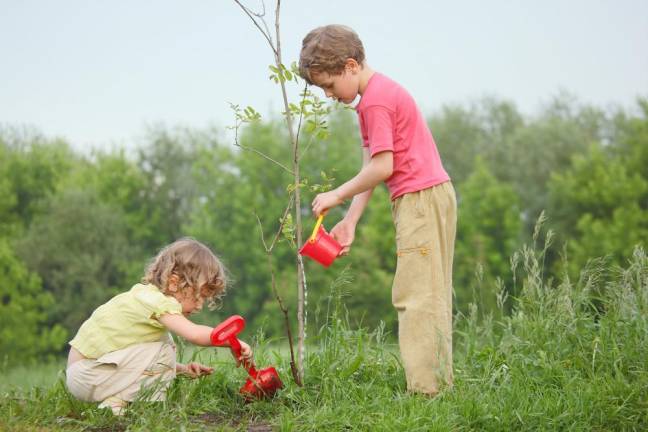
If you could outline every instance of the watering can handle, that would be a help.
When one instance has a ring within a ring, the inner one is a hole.
[[[319,229],[321,225],[324,217],[327,211],[323,211],[319,216],[317,220],[311,235],[309,239],[309,242],[314,243]]]
[[[239,340],[235,337],[233,337],[228,340],[233,356],[238,360],[241,356],[241,346]],[[248,372],[253,378],[256,378],[257,372],[253,360],[244,358],[241,359],[241,363]]]
[[[228,341],[230,345],[230,347],[233,353],[236,358],[240,357],[241,353],[241,346],[239,340],[234,336],[235,337],[231,337]]]

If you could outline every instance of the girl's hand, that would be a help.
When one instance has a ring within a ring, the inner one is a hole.
[[[177,364],[176,369],[176,373],[186,375],[192,378],[195,378],[206,375],[210,375],[214,369],[196,362],[192,362],[185,365],[181,364]]]
[[[333,190],[328,192],[318,194],[315,198],[312,203],[312,210],[315,217],[319,217],[320,214],[326,210],[334,207],[339,205],[343,203],[343,201],[337,191],[338,190]]]
[[[252,361],[253,353],[251,348],[248,344],[241,340],[239,340],[239,341],[241,348],[241,355],[240,357],[236,359],[237,365],[238,367],[242,362],[251,363]]]
[[[339,223],[334,226],[330,233],[333,238],[339,242],[342,248],[339,254],[341,256],[349,255],[348,254],[350,251],[350,247],[353,241],[354,241],[356,225],[343,219]]]

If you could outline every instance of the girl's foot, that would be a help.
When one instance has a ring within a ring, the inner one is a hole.
[[[128,402],[114,396],[105,399],[100,405],[99,403],[99,408],[110,408],[115,416],[120,416],[124,415]]]

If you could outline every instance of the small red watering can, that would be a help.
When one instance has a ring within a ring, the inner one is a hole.
[[[272,397],[279,389],[283,388],[283,384],[275,368],[273,367],[268,367],[261,370],[257,370],[252,360],[243,359],[242,363],[250,376],[238,392],[244,396],[247,401],[255,400]],[[235,358],[238,359],[241,355],[241,345],[236,335],[243,330],[245,326],[245,322],[244,318],[238,315],[234,315],[225,320],[213,329],[211,333],[211,342],[213,346],[229,346]]]
[[[299,251],[300,255],[308,256],[321,264],[325,267],[329,267],[331,263],[335,260],[343,247],[323,228],[322,223],[325,213],[321,213],[317,220],[316,224],[310,237],[305,243]]]

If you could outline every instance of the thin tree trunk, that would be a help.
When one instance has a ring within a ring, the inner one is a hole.
[[[293,149],[293,175],[295,188],[294,193],[296,243],[299,247],[302,243],[302,232],[300,188],[299,149],[298,137],[293,128],[293,117],[289,105],[285,83],[283,77],[280,81],[289,136]],[[299,383],[303,382],[304,375],[305,327],[305,308],[306,294],[305,289],[306,283],[302,257],[297,253],[296,261],[298,299],[297,311],[298,327],[298,349],[297,368],[299,376]],[[280,75],[284,77],[282,65],[280,30],[280,14],[281,0],[277,0],[275,14],[275,25],[276,45],[272,39],[269,29],[263,19],[265,12],[265,6],[262,1],[263,13],[254,13],[243,5],[240,0],[234,0],[250,19],[263,35],[275,55],[275,66],[280,71]],[[264,25],[263,29],[257,19]],[[283,165],[279,164],[283,168],[288,171]],[[290,339],[290,329],[288,329]]]
[[[297,367],[300,379],[303,383],[304,373],[304,354],[305,332],[305,288],[303,262],[297,253],[296,260],[297,283],[298,295],[297,315],[298,325],[298,346]],[[289,106],[286,88],[284,79],[280,81],[289,135],[293,148],[293,162],[294,184],[300,185],[299,148],[293,127],[293,118]],[[275,12],[275,21],[276,43],[275,59],[276,67],[280,70],[282,64],[281,49],[280,26],[280,12],[281,0],[277,0],[277,4]],[[300,187],[295,187],[295,210],[296,242],[299,247],[302,243],[302,237],[301,206]]]

